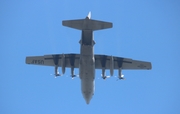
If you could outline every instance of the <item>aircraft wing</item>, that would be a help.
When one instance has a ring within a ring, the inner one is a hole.
[[[64,55],[65,57],[65,67],[69,67],[69,69],[72,65],[75,68],[79,68],[79,64],[80,54],[52,54],[53,55],[36,56],[30,56],[26,57],[26,64],[40,65],[47,66],[57,66],[61,67],[62,65],[62,56]],[[125,69],[147,69],[147,70],[152,68],[151,63],[149,62],[134,60],[127,58],[113,56],[114,65],[114,69],[120,69],[118,68]],[[110,61],[112,56],[102,55],[95,55],[95,68],[98,69],[102,69],[104,66],[106,69],[110,69]]]
[[[57,66],[61,67],[62,63],[62,56],[64,55],[65,61],[65,67],[69,67],[69,69],[72,65],[75,68],[79,68],[79,60],[80,56],[79,54],[52,54],[52,55],[36,56],[30,56],[26,57],[26,64],[38,65],[49,66]]]
[[[114,65],[114,69],[120,69],[118,68],[125,69],[146,69],[148,70],[152,68],[151,63],[149,62],[134,60],[127,58],[117,57],[113,56]],[[95,62],[96,60],[95,65],[96,69],[102,69],[104,66],[106,69],[110,69],[110,61],[112,56],[102,55],[95,55]]]

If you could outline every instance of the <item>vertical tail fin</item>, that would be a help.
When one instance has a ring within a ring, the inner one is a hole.
[[[65,26],[73,28],[80,30],[99,30],[103,29],[112,28],[112,23],[108,22],[100,21],[96,20],[92,20],[91,17],[91,12],[89,12],[88,16],[84,19],[70,20],[66,20],[62,21],[63,26]]]
[[[91,12],[89,12],[86,18],[91,19]]]

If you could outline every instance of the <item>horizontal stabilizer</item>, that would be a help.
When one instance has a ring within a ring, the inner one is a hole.
[[[62,21],[63,26],[65,26],[73,28],[80,30],[99,30],[103,29],[112,28],[112,23],[108,22],[98,21],[99,20],[94,20],[87,18],[85,19],[72,20],[68,20]]]

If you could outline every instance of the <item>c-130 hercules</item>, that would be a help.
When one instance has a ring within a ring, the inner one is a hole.
[[[93,47],[95,43],[93,37],[93,31],[98,30],[109,28],[112,28],[112,23],[108,22],[105,22],[91,19],[91,13],[90,11],[88,15],[85,19],[69,20],[62,21],[63,26],[65,26],[77,29],[82,31],[82,34],[81,39],[79,42],[81,47],[80,48],[80,54],[56,54],[40,56],[30,56],[26,57],[26,64],[42,65],[49,66],[54,66],[55,68],[55,76],[61,76],[58,71],[58,67],[62,67],[62,74],[66,73],[65,72],[65,68],[71,68],[71,74],[72,78],[76,76],[74,73],[74,68],[79,68],[79,76],[81,80],[81,89],[83,96],[86,101],[87,104],[89,104],[91,99],[94,94],[95,86],[95,69],[102,69],[102,78],[105,79],[109,76],[105,76],[105,70],[108,69],[110,70],[110,75],[113,76],[114,72],[114,70],[118,70],[118,78],[120,79],[124,79],[124,78],[121,72],[124,69],[142,69],[150,70],[152,67],[150,62],[149,62],[134,60],[127,58],[118,57],[105,55],[94,55],[94,49]]]

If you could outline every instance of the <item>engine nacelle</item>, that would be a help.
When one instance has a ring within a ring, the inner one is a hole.
[[[71,66],[71,76],[74,76],[74,68],[75,67]]]
[[[102,77],[106,76],[105,75],[105,68],[102,68]]]
[[[103,79],[109,78],[111,76],[106,76],[105,72],[105,68],[103,66],[102,71],[102,75],[101,75]]]
[[[118,71],[118,78],[121,80],[125,79],[123,73],[122,75],[122,71],[120,67]]]
[[[78,77],[79,75],[74,74],[74,68],[75,67],[71,66],[71,76],[73,80],[75,78],[73,77]]]
[[[62,73],[63,75],[65,72],[65,64],[66,66],[65,60],[65,56],[66,55],[62,54],[61,61]]]
[[[114,60],[113,56],[111,56],[110,61],[110,75],[113,76],[114,72]]]
[[[58,66],[55,66],[55,75],[54,73],[56,79],[57,76],[61,76],[58,71]]]

